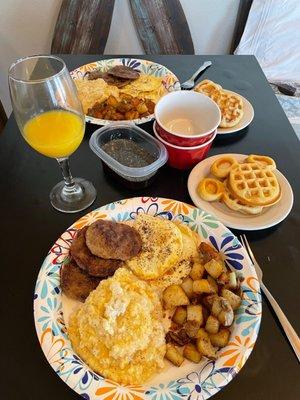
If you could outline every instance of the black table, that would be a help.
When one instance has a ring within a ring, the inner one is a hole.
[[[186,186],[188,172],[182,172],[166,167],[162,168],[156,181],[148,188],[140,192],[133,192],[122,187],[104,176],[99,160],[88,148],[88,139],[96,127],[88,124],[84,142],[71,158],[73,175],[88,178],[94,183],[98,193],[95,203],[86,211],[73,215],[62,214],[52,209],[49,200],[49,191],[61,178],[59,169],[54,161],[40,155],[27,146],[20,134],[12,116],[0,138],[0,161],[1,235],[0,245],[1,255],[1,327],[0,331],[1,355],[1,378],[0,399],[15,399],[29,400],[42,399],[75,399],[79,397],[60,380],[48,364],[40,348],[35,332],[32,308],[32,299],[36,278],[42,262],[50,247],[63,231],[77,219],[94,208],[119,199],[138,195],[167,197],[191,203]],[[247,234],[255,254],[263,269],[265,282],[278,301],[295,329],[300,333],[299,307],[300,301],[299,283],[300,279],[299,179],[300,161],[299,143],[285,115],[267,82],[255,58],[251,56],[149,56],[145,58],[164,64],[177,74],[181,81],[185,81],[201,63],[209,58],[214,64],[202,75],[201,79],[208,78],[220,83],[225,88],[239,92],[251,102],[255,111],[255,117],[250,126],[237,134],[216,140],[210,154],[228,153],[267,154],[275,158],[279,169],[287,178],[293,187],[295,198],[294,208],[288,218],[276,227]],[[256,345],[247,363],[235,379],[216,395],[215,399],[276,399],[295,400],[300,397],[299,365],[268,303],[264,299],[262,324]],[[70,56],[63,56],[70,70],[83,64],[107,57],[97,56]],[[148,123],[143,127],[150,132],[152,124]]]

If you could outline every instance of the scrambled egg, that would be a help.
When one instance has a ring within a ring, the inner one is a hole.
[[[164,365],[163,360],[166,348],[161,304],[157,295],[146,282],[141,281],[125,268],[119,268],[113,277],[101,281],[97,289],[91,292],[84,304],[70,317],[68,333],[73,347],[77,354],[96,372],[108,378],[124,384],[141,384]]]
[[[145,214],[142,214],[137,217],[132,226],[138,231],[142,239],[142,250],[140,254],[127,261],[126,264],[139,278],[147,280],[152,279],[156,279],[162,276],[178,262],[182,253],[182,235],[178,227],[170,221],[149,215]]]
[[[94,106],[95,102],[104,102],[111,95],[117,98],[119,97],[119,90],[116,86],[108,85],[102,78],[94,80],[83,80],[79,79],[73,80],[77,88],[79,100],[81,101],[83,108],[84,113],[87,114],[88,109]]]

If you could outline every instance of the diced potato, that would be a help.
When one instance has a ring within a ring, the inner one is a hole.
[[[215,299],[215,298],[219,297],[215,294],[212,294],[208,295],[204,297],[203,297],[202,301],[205,307],[209,310],[213,309],[212,308],[213,303]]]
[[[186,278],[185,278],[181,285],[181,286],[188,297],[189,299],[193,297],[193,282],[192,278],[188,277]]]
[[[234,313],[232,308],[228,300],[222,297],[220,297],[220,302],[222,310],[218,315],[217,317],[220,323],[224,326],[231,326],[233,322],[234,318]]]
[[[219,330],[220,325],[219,321],[215,316],[211,315],[207,318],[205,329],[208,333],[212,334],[216,334]]]
[[[170,330],[175,331],[181,328],[181,325],[179,325],[176,323],[172,321],[171,320],[170,329]]]
[[[207,271],[209,275],[210,275],[215,279],[217,279],[224,271],[224,263],[222,260],[218,260],[212,259],[210,261],[205,264],[204,265],[205,270]]]
[[[142,103],[138,104],[136,108],[139,114],[142,114],[148,111],[146,104],[144,102],[140,102]]]
[[[196,321],[187,321],[184,326],[184,329],[189,337],[192,338],[196,338],[198,332],[200,327],[200,324]]]
[[[213,333],[209,335],[212,345],[221,348],[227,346],[230,336],[230,330],[222,327],[218,333]]]
[[[206,323],[208,316],[209,318],[210,313],[208,309],[203,305],[202,307],[203,319],[204,323]]]
[[[204,339],[208,340],[209,339],[209,335],[205,330],[204,328],[200,328],[197,333],[197,334],[196,338],[199,339]]]
[[[221,292],[221,296],[228,300],[233,310],[237,310],[239,307],[241,303],[241,298],[237,295],[235,294],[231,291],[227,289],[223,288]]]
[[[209,282],[211,287],[213,288],[214,292],[214,293],[218,293],[218,287],[217,283],[214,278],[212,278],[209,274],[207,277],[208,282]]]
[[[234,315],[233,310],[228,300],[223,297],[216,296],[213,302],[212,309],[211,307],[211,312],[213,316],[217,317],[220,323],[225,326],[229,326],[233,323]]]
[[[207,293],[209,294],[214,293],[214,290],[207,279],[202,279],[198,280],[195,280],[193,283],[193,289],[194,293],[198,294],[203,293]]]
[[[198,295],[194,294],[194,297],[190,300],[190,304],[195,305],[201,304],[201,295]]]
[[[183,325],[186,321],[187,315],[187,311],[185,307],[179,306],[181,307],[177,307],[173,315],[172,319],[176,324]]]
[[[193,266],[190,273],[190,277],[194,280],[198,280],[202,278],[205,271],[205,269],[203,265],[199,262],[194,262]]]
[[[195,345],[191,343],[190,343],[186,345],[185,346],[183,350],[183,356],[189,360],[195,363],[199,363],[202,357],[202,356],[198,351]]]
[[[234,318],[234,314],[232,308],[231,311],[222,311],[218,316],[218,318],[220,322],[223,326],[227,326],[228,327],[232,325]]]
[[[106,101],[109,106],[116,107],[118,105],[118,101],[114,96],[110,95]]]
[[[199,246],[200,258],[203,262],[204,264],[208,262],[212,259],[219,260],[221,260],[221,256],[219,252],[213,247],[205,242],[201,242]]]
[[[182,354],[181,354],[175,346],[169,343],[168,342],[167,347],[165,357],[176,366],[181,366],[182,362],[183,364],[184,358]]]
[[[213,316],[218,317],[218,316],[221,312],[223,310],[222,305],[221,298],[219,296],[215,296],[213,300],[212,306],[211,308],[211,312]]]
[[[187,309],[187,313],[186,317],[187,321],[194,321],[198,323],[200,327],[203,323],[203,315],[202,306],[200,305],[188,305],[186,311]]]
[[[228,287],[231,289],[236,289],[237,287],[237,280],[235,272],[230,272],[229,274],[229,278]]]
[[[217,279],[217,284],[223,286],[228,284],[229,282],[229,273],[227,272],[223,272]]]
[[[171,331],[168,331],[166,338],[167,343],[173,342],[174,343],[180,346],[182,346],[190,342],[191,340],[191,338],[189,337],[184,329],[182,329],[180,330],[175,332]]]
[[[187,305],[189,304],[189,300],[186,294],[180,285],[171,285],[165,289],[162,296],[164,302],[165,308],[170,309],[171,309],[178,306]]]
[[[210,339],[201,338],[197,338],[196,347],[197,345],[197,350],[203,355],[210,359],[216,360],[215,359],[217,358],[216,354],[216,350],[212,345],[210,341]]]

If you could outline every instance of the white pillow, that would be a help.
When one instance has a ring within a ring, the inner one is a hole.
[[[254,0],[252,4],[246,26],[240,42],[234,54],[254,54],[257,58],[265,74],[270,81],[289,81],[300,82],[300,0]]]

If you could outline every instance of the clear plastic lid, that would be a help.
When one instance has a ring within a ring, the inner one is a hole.
[[[92,135],[89,142],[90,147],[94,153],[100,157],[103,162],[104,162],[114,170],[123,176],[136,177],[142,177],[153,173],[166,163],[168,156],[165,146],[145,131],[131,123],[117,122],[113,122],[95,131]],[[122,164],[106,152],[103,148],[104,145],[109,142],[118,139],[126,139],[132,141],[151,155],[154,160],[148,165],[141,167],[130,167]]]

